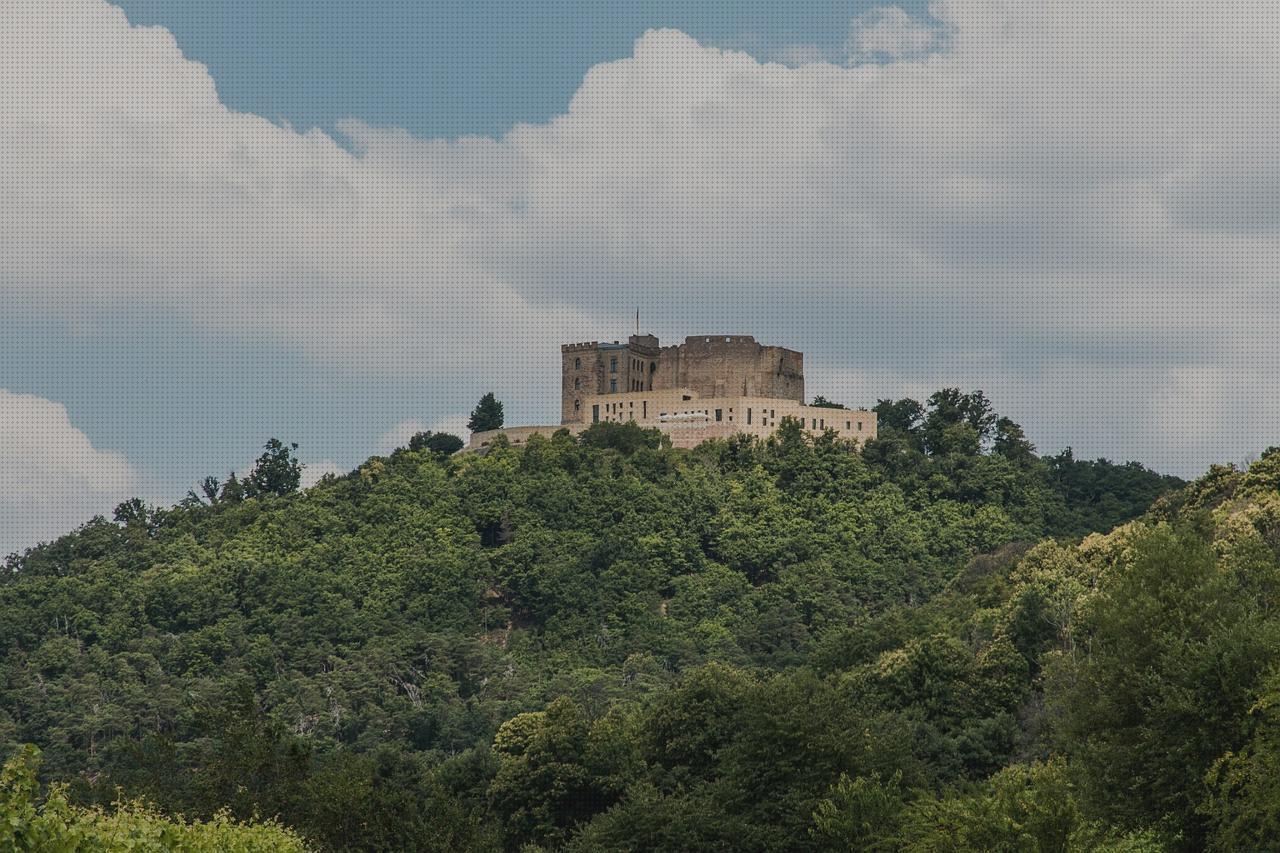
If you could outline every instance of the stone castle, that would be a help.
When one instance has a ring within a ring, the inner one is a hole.
[[[669,436],[675,447],[693,447],[705,440],[741,433],[767,438],[786,417],[796,418],[811,435],[833,430],[841,438],[862,442],[876,437],[876,414],[870,411],[808,406],[805,402],[803,353],[782,347],[760,345],[752,336],[691,336],[679,345],[661,346],[655,336],[636,334],[624,342],[562,344],[561,425],[516,427],[471,434],[470,450],[483,449],[499,432],[518,445],[535,433],[547,435],[562,427],[576,433],[600,421],[624,423],[632,421],[643,427],[656,427]]]

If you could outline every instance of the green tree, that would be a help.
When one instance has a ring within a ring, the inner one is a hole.
[[[847,407],[841,404],[829,400],[823,396],[819,395],[814,398],[810,404],[811,406],[824,408],[841,409],[846,409]]]
[[[246,480],[249,492],[256,495],[271,494],[283,496],[298,491],[303,467],[293,454],[298,448],[297,442],[287,445],[273,437],[267,443],[263,452]]]
[[[420,432],[411,437],[408,447],[410,451],[418,451],[425,450],[443,456],[451,455],[464,447],[464,442],[457,436],[448,433],[438,432]]]
[[[1206,776],[1211,796],[1200,808],[1209,818],[1213,827],[1209,847],[1219,851],[1273,849],[1280,838],[1280,674],[1268,678],[1259,698],[1249,710],[1248,721],[1252,734],[1246,746],[1238,751],[1230,751],[1215,762]]]
[[[813,826],[809,832],[824,849],[865,851],[872,853],[893,851],[900,848],[897,832],[908,794],[902,789],[900,772],[884,782],[878,774],[852,779],[842,772],[839,780],[830,788],[826,797],[818,803],[813,813]]]
[[[27,851],[174,851],[178,853],[210,853],[232,850],[248,853],[302,853],[306,849],[300,836],[274,822],[240,824],[221,811],[207,822],[165,817],[141,802],[117,802],[112,810],[76,807],[70,800],[65,785],[52,785],[43,791],[37,775],[41,761],[41,751],[28,744],[7,761],[0,772],[0,850]]]
[[[146,528],[150,526],[152,522],[153,511],[141,498],[133,498],[118,505],[113,512],[113,517],[116,522],[127,527],[136,526]]]
[[[1280,643],[1280,621],[1271,616],[1270,598],[1280,585],[1280,570],[1273,552],[1252,535],[1244,538],[1235,560],[1219,562],[1214,550],[1232,553],[1225,543],[1211,544],[1193,524],[1145,530],[1119,554],[1120,564],[1104,577],[1101,592],[1089,600],[1071,630],[1073,654],[1056,653],[1047,667],[1049,704],[1057,722],[1060,746],[1079,769],[1092,805],[1101,814],[1129,829],[1160,825],[1181,834],[1188,849],[1203,847],[1207,833],[1205,776],[1220,756],[1244,747],[1242,724]]]
[[[579,435],[580,444],[587,447],[615,450],[629,457],[643,448],[655,450],[661,447],[670,445],[670,440],[655,428],[644,428],[631,421],[622,424],[605,421],[601,421],[590,426]]]
[[[447,433],[439,432],[432,435],[425,445],[428,450],[442,456],[449,456],[464,448],[464,442],[460,437]]]
[[[873,410],[877,415],[879,428],[887,427],[905,435],[914,434],[923,424],[926,409],[917,401],[909,398],[904,398],[896,401],[888,399],[879,400]]]
[[[215,476],[206,476],[199,485],[200,492],[198,493],[193,489],[188,491],[187,497],[183,499],[182,504],[187,507],[212,506],[219,502],[222,485],[221,481]]]
[[[973,456],[990,439],[997,419],[985,394],[980,389],[966,395],[956,388],[944,388],[930,396],[922,430],[925,448],[930,454],[937,455],[956,453]],[[969,430],[956,429],[963,426]]]
[[[473,432],[479,432],[502,428],[504,421],[503,404],[497,400],[493,392],[487,392],[480,400],[470,416],[467,428]]]
[[[507,721],[495,735],[493,747],[501,762],[488,793],[507,822],[516,846],[523,842],[564,843],[571,828],[616,803],[637,769],[632,739],[619,715],[611,714],[593,721],[572,699],[562,697],[552,702],[545,711],[522,714]]]
[[[925,797],[906,809],[897,848],[918,853],[952,851],[990,851],[994,853],[1059,853],[1074,849],[1098,849],[1092,845],[1075,845],[1072,837],[1083,825],[1078,799],[1065,764],[1060,758],[1048,762],[1029,765],[1014,765],[1001,771],[972,793],[947,796],[940,799]]]
[[[995,435],[993,445],[994,452],[1019,464],[1026,464],[1034,461],[1034,445],[1028,440],[1022,427],[1007,417],[1000,417],[995,424]]]
[[[212,481],[181,506],[118,525],[102,518],[5,562],[0,596],[0,751],[38,742],[50,778],[68,778],[71,808],[138,796],[199,820],[277,815],[322,850],[566,849],[788,851],[905,844],[906,812],[945,800],[946,840],[1051,838],[1053,795],[1019,806],[1019,788],[1055,789],[1033,773],[990,777],[1055,749],[1070,756],[1067,775],[1084,822],[1070,844],[1152,841],[1150,809],[1123,806],[1157,789],[1218,847],[1264,847],[1273,795],[1275,739],[1265,683],[1280,537],[1280,453],[1243,472],[1222,467],[1186,490],[1161,498],[1149,516],[1108,536],[1022,546],[1045,535],[1079,536],[1136,518],[1177,483],[1134,465],[1022,457],[1008,424],[984,442],[985,396],[946,397],[942,448],[925,454],[920,404],[890,404],[897,421],[864,449],[786,420],[769,440],[740,436],[685,451],[635,424],[600,424],[575,437],[568,430],[441,461],[438,433],[284,500],[251,498],[282,478]],[[1124,580],[1147,551],[1138,534],[1164,523],[1192,531],[1212,558],[1204,565],[1182,557]],[[1199,565],[1192,593],[1176,580]],[[294,447],[276,446],[289,474]]]

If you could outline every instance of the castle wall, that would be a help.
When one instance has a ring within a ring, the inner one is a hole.
[[[589,425],[585,424],[569,424],[565,425],[530,426],[510,427],[471,433],[467,449],[471,451],[477,451],[489,446],[498,435],[504,435],[509,443],[516,446],[524,445],[533,435],[542,435],[547,438],[551,438],[559,429],[567,429],[571,434],[575,435],[583,431]]]
[[[688,388],[591,397],[584,399],[585,426],[597,420],[619,423],[634,422],[643,427],[657,427],[670,437],[675,447],[693,447],[710,438],[720,438],[742,433],[766,439],[788,417],[800,420],[805,431],[814,437],[832,429],[839,438],[863,443],[877,436],[877,415],[874,411],[837,409],[808,406],[781,398],[734,396],[703,398]]]
[[[652,389],[660,357],[657,338],[650,336],[632,336],[627,344],[592,342],[562,345],[562,423],[580,422],[583,418],[582,400],[589,395],[638,392]]]
[[[581,403],[583,397],[602,393],[603,369],[598,341],[562,345],[562,424],[581,421]]]
[[[862,442],[876,438],[877,422],[874,411],[806,407],[802,353],[782,347],[759,345],[752,336],[691,336],[679,345],[660,347],[656,336],[632,335],[626,343],[587,342],[562,345],[562,401],[561,424],[576,433],[599,421],[637,424],[662,430],[677,447],[692,447],[708,439],[743,433],[763,438],[773,433],[785,417],[798,418],[806,431],[815,436],[833,429],[839,438]],[[530,426],[472,434],[470,450],[482,449],[501,432],[514,444],[524,444],[532,434],[551,434],[560,427]]]
[[[582,417],[582,395],[668,390],[687,387],[703,397],[748,396],[772,397],[804,403],[803,353],[781,347],[760,345],[752,336],[690,336],[682,344],[659,347],[657,337],[635,335],[626,342],[573,344],[562,347],[562,422],[573,422]]]

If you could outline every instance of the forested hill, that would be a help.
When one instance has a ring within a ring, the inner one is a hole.
[[[300,493],[290,448],[273,441],[249,480],[206,484],[179,507],[159,511],[135,501],[65,537],[10,560],[0,590],[0,751],[38,744],[46,777],[70,782],[68,797],[85,805],[136,796],[189,818],[277,816],[319,849],[919,849],[1187,849],[1248,846],[1275,829],[1276,683],[1280,455],[1267,455],[1247,473],[1222,468],[1190,488],[1137,466],[1036,457],[1015,423],[993,417],[981,396],[939,393],[925,406],[883,403],[881,438],[862,451],[788,424],[769,442],[738,440],[673,451],[658,433],[612,424],[474,455],[447,456],[425,440]]]

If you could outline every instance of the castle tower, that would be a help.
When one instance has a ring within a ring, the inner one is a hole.
[[[625,344],[617,341],[611,343],[589,342],[562,345],[562,423],[587,422],[591,414],[583,410],[583,400],[588,396],[654,390],[662,352],[656,337],[651,335],[632,335]]]

